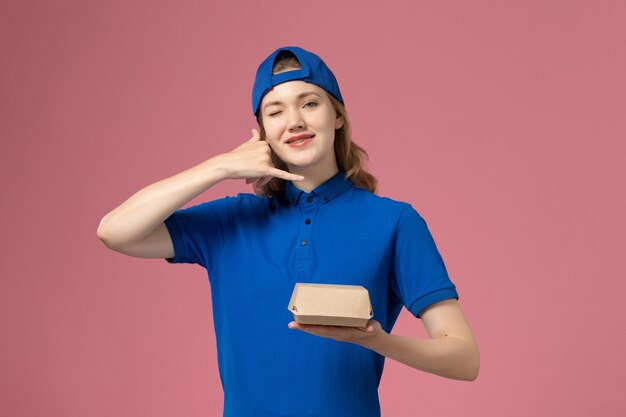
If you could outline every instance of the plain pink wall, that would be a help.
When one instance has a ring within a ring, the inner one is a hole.
[[[221,416],[223,399],[217,369],[208,280],[202,267],[127,257],[107,249],[95,235],[101,217],[143,187],[195,165],[248,139],[255,124],[250,109],[250,92],[257,64],[278,46],[298,44],[321,55],[337,75],[354,128],[354,139],[370,153],[370,168],[380,181],[380,194],[413,204],[427,221],[461,296],[460,301],[481,345],[481,376],[473,383],[446,380],[388,360],[380,388],[384,417],[432,416],[622,416],[626,413],[623,294],[626,289],[625,165],[626,145],[626,9],[624,1],[406,1],[385,3],[357,1],[170,2],[168,1],[4,1],[0,10],[1,220],[1,272],[0,415],[16,417]],[[218,184],[190,204],[251,190],[242,180]],[[425,337],[422,325],[404,310],[394,333]]]

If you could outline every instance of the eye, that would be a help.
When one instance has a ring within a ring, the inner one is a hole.
[[[279,114],[281,112],[279,111],[275,111],[277,112],[270,113],[269,116],[272,117]]]
[[[312,106],[309,107],[315,107],[319,104],[318,103],[314,101],[310,101],[306,103],[305,102],[304,107],[306,107],[311,104]]]

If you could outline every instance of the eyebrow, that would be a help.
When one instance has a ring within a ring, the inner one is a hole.
[[[321,99],[321,96],[320,95],[316,93],[311,91],[312,92],[304,92],[298,95],[296,99],[300,99],[306,97],[310,95],[314,95],[320,97]],[[278,101],[267,102],[263,107],[263,109],[267,108],[268,106],[282,104],[282,102]]]

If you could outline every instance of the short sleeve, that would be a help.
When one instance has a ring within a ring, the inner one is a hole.
[[[198,264],[210,270],[216,261],[222,248],[229,224],[229,203],[232,197],[226,197],[176,211],[164,220],[172,241],[175,254],[173,258],[163,258],[170,263],[187,263]]]
[[[419,318],[420,312],[430,305],[448,298],[459,298],[455,286],[450,280],[442,258],[425,221],[409,203],[402,211],[397,227],[394,256],[394,272],[392,282],[392,289],[412,314]]]

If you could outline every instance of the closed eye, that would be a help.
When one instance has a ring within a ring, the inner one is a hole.
[[[309,101],[304,104],[303,107],[306,107],[313,108],[318,106],[318,103],[314,101]],[[269,113],[268,116],[272,117],[277,115],[281,113],[281,111],[274,111],[276,112]]]

